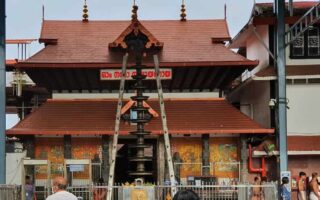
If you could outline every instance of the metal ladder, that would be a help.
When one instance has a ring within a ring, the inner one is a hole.
[[[111,161],[109,171],[108,187],[107,200],[112,200],[113,191],[114,177],[117,149],[118,139],[120,127],[122,102],[125,86],[126,72],[128,60],[128,53],[123,58],[122,70],[121,77],[119,92],[119,96],[118,100],[116,117],[115,128],[115,132],[113,136],[112,149]],[[154,60],[156,77],[157,88],[161,113],[162,126],[163,130],[165,146],[166,155],[166,159],[168,166],[171,185],[171,195],[174,196],[177,190],[171,153],[171,148],[168,128],[167,125],[167,121],[164,104],[163,96],[163,92],[160,75],[159,62],[158,57],[159,56],[155,55],[153,56]]]
[[[155,54],[153,57],[155,66],[156,79],[158,95],[161,113],[162,126],[163,130],[164,139],[165,145],[166,159],[169,171],[169,175],[171,187],[171,194],[172,198],[176,193],[177,191],[173,163],[171,153],[171,146],[170,141],[169,132],[167,124],[167,119],[165,109],[163,96],[163,92],[160,75],[159,62],[158,55]]]
[[[285,34],[285,38],[286,46],[289,45],[306,31],[311,26],[320,20],[320,12],[319,14],[320,8],[320,2],[319,2],[303,15],[295,24],[291,26]]]
[[[108,180],[108,187],[107,200],[112,200],[114,180],[114,175],[116,159],[117,151],[118,140],[120,127],[121,115],[122,104],[123,96],[125,88],[125,84],[126,74],[128,59],[128,53],[126,53],[123,57],[122,69],[121,76],[119,92],[117,108],[115,126],[115,131],[113,137],[112,147],[112,151]]]

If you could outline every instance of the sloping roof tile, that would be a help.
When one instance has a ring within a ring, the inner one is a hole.
[[[50,100],[44,104],[11,129],[7,130],[7,134],[93,134],[113,134],[116,110],[116,100]],[[227,134],[254,133],[273,133],[274,129],[267,129],[263,128],[258,124],[243,114],[237,109],[223,99],[191,100],[173,100],[167,99],[165,104],[167,115],[169,132],[173,134],[216,134],[223,133]],[[146,125],[146,130],[150,130],[154,134],[158,134],[162,131],[161,118],[153,118],[151,122]],[[128,130],[133,130],[136,126],[131,126],[122,121],[120,134],[128,134]],[[159,113],[159,104],[157,100],[151,100],[147,103]]]
[[[92,63],[106,63],[111,64],[121,63],[121,54],[109,51],[108,44],[116,39],[121,33],[130,23],[130,21],[91,21],[87,23],[80,21],[43,21],[40,41],[54,41],[58,43],[54,45],[50,44],[27,60],[19,64],[19,68],[32,63],[38,64],[42,63]],[[206,63],[207,66],[222,65],[228,64],[229,66],[242,65],[256,65],[257,63],[249,60],[225,47],[224,44],[212,43],[212,38],[230,38],[226,22],[225,20],[189,20],[185,22],[174,20],[154,20],[150,21],[140,21],[159,41],[164,42],[164,46],[159,56],[161,63],[177,63],[181,66],[185,63],[193,63],[197,64]]]

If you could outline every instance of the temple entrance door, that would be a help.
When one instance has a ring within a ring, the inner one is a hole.
[[[136,168],[133,166],[132,162],[129,162],[129,157],[134,156],[135,154],[134,150],[130,148],[130,144],[134,144],[136,143],[136,139],[119,139],[117,157],[115,171],[115,183],[125,183],[127,182],[132,183],[136,177],[129,177],[128,172]],[[149,176],[145,177],[145,182],[152,183],[158,182],[157,181],[157,139],[145,139],[145,143],[150,145],[151,147],[145,149],[145,155],[148,157],[153,157],[152,162],[148,162],[146,165],[146,170],[149,171],[154,171],[153,176]]]

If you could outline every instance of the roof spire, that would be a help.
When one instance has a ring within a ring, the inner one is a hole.
[[[88,22],[89,21],[88,18],[89,17],[88,12],[88,8],[86,0],[84,2],[83,10],[83,14],[82,17],[83,17],[82,21],[84,22]]]
[[[132,21],[137,21],[138,20],[138,16],[137,12],[138,10],[138,6],[136,4],[136,0],[134,0],[133,4],[132,15]]]
[[[186,21],[187,20],[186,17],[187,16],[186,13],[185,4],[185,0],[182,0],[181,11],[180,18],[181,16],[180,21]]]
[[[227,4],[225,2],[224,9],[224,18],[226,21],[227,17]]]

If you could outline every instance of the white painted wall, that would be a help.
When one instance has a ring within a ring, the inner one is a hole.
[[[21,161],[23,160],[21,159],[26,157],[26,151],[25,151],[21,153],[6,153],[6,184],[12,184],[21,185],[22,179],[22,172],[23,166]]]
[[[289,100],[288,106],[291,108],[287,110],[287,117],[288,135],[294,135],[309,134],[311,135],[316,134],[320,135],[320,103],[319,105],[320,99],[320,84],[301,84],[297,85],[287,85],[287,97]]]
[[[248,39],[246,43],[247,51],[247,58],[251,60],[259,60],[259,65],[253,70],[251,72],[252,75],[259,71],[259,70],[264,68],[268,66],[269,64],[269,53],[261,42],[255,35],[253,32],[250,37]],[[269,47],[269,29],[267,25],[256,26],[256,31],[259,35],[266,46]]]
[[[13,77],[12,72],[6,72],[6,87],[10,87],[11,85],[12,80],[13,82]]]
[[[227,98],[229,98],[231,102],[236,102],[240,101],[241,106],[240,109],[242,112],[251,118],[262,126],[266,128],[270,128],[271,124],[270,117],[270,110],[269,106],[270,94],[270,83],[267,81],[251,81],[249,84],[234,93]]]

